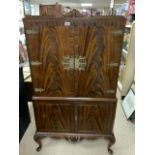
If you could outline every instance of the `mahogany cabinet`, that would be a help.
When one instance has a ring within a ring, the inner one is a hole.
[[[41,149],[41,139],[48,136],[53,137],[62,137],[74,141],[79,140],[82,138],[106,137],[109,141],[108,148],[109,153],[113,152],[110,147],[115,143],[115,137],[113,131],[117,101],[116,96],[117,83],[120,60],[122,46],[123,30],[125,23],[125,19],[120,16],[90,17],[74,17],[72,18],[68,17],[54,18],[50,17],[30,16],[25,18],[24,19],[24,24],[32,77],[33,87],[33,103],[37,130],[34,136],[35,141],[39,144],[38,151]]]

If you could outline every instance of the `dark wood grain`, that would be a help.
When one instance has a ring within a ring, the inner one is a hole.
[[[101,104],[105,102],[109,102],[109,103],[113,102],[117,102],[117,99],[115,98],[98,98],[84,97],[52,97],[38,96],[33,96],[33,100],[37,100],[48,101],[63,101],[61,102],[68,101],[72,101],[76,102],[81,101],[86,101],[95,102],[100,101],[100,105]]]
[[[83,102],[77,106],[77,132],[82,133],[93,133],[98,134],[96,133],[104,134],[108,134],[112,132],[112,129],[114,121],[115,113],[116,103],[114,102],[110,103],[108,102],[104,102],[104,104],[100,104],[100,105],[95,102],[91,104],[86,103],[86,104]]]
[[[72,28],[70,27],[58,26],[60,27],[46,27],[40,28],[35,38],[33,34],[31,36],[27,35],[27,42],[30,46],[31,44],[35,47],[28,47],[30,62],[37,61],[41,63],[41,65],[31,65],[31,69],[33,85],[34,88],[40,88],[45,90],[41,93],[34,92],[38,95],[55,96],[74,96],[74,86],[73,71],[65,71],[62,63],[63,61],[63,57],[69,55],[73,55],[73,39]]]
[[[119,42],[115,39],[121,41],[122,37],[118,36],[114,36],[111,34],[114,30],[110,28],[99,27],[95,26],[77,26],[75,31],[78,31],[74,34],[76,34],[75,38],[79,38],[74,42],[78,43],[75,50],[75,55],[77,56],[79,55],[87,58],[87,65],[85,71],[76,71],[76,84],[75,88],[77,93],[77,96],[92,97],[115,97],[116,86],[118,74],[119,66],[119,62],[121,46],[117,47]],[[112,64],[117,64],[117,66],[109,66]],[[111,50],[110,46],[111,47],[112,45],[113,49]]]
[[[47,136],[62,137],[73,140],[79,139],[82,137],[88,137],[90,138],[103,136],[108,138],[110,142],[108,148],[109,153],[113,153],[110,147],[115,143],[115,138],[113,132],[113,128],[115,117],[117,100],[116,95],[117,83],[123,36],[123,30],[125,23],[124,17],[119,16],[91,17],[76,17],[81,15],[77,11],[73,10],[71,13],[60,18],[53,18],[49,16],[27,16],[24,20],[24,25],[29,58],[32,76],[33,90],[34,110],[37,128],[35,140],[39,143],[39,150],[41,147],[41,143],[38,137],[42,138]],[[67,65],[64,64],[65,57],[68,57]],[[81,62],[80,58],[84,58],[83,62]],[[83,67],[81,70],[79,66]]]
[[[115,97],[117,82],[119,66],[121,46],[122,45],[118,42],[122,42],[123,34],[119,35],[112,35],[113,32],[121,30],[121,26],[119,22],[119,30],[116,23],[114,29],[112,21],[105,18],[105,21],[99,19],[101,18],[96,18],[96,21],[91,22],[81,20],[77,21],[76,18],[72,20],[69,18],[65,20],[71,22],[69,26],[64,26],[59,19],[53,19],[53,25],[41,25],[49,18],[44,18],[40,23],[37,28],[38,34],[27,35],[27,40],[28,44],[33,46],[28,47],[29,55],[32,61],[38,61],[42,63],[40,66],[32,66],[32,76],[33,84],[35,88],[40,88],[46,90],[41,93],[36,93],[37,95],[54,96],[63,96],[102,97]],[[86,61],[87,65],[85,71],[75,71],[65,71],[62,63],[65,56],[81,56],[86,57]],[[33,18],[32,24],[36,22],[38,18]],[[116,64],[116,66],[111,66],[111,64]],[[111,24],[109,27],[105,24]]]
[[[119,29],[123,29],[125,24],[125,18],[122,16],[112,16],[94,17],[80,17],[76,18],[68,17],[60,18],[56,18],[48,16],[27,16],[27,17],[23,19],[25,28],[37,29],[42,26],[49,26],[64,25],[65,20],[66,21],[70,22],[75,25],[82,24],[88,25],[90,26],[95,25],[109,27]]]
[[[62,102],[58,102],[54,103],[52,101],[50,105],[48,102],[50,101],[34,101],[34,107],[36,122],[37,130],[39,131],[46,132],[50,131],[57,132],[70,132],[74,131],[74,117],[73,119],[74,113],[74,107],[73,105],[68,103],[69,104],[63,104]]]
[[[115,115],[116,103],[116,101],[108,101],[104,100],[102,101],[98,100],[94,100],[94,102],[92,98],[92,100],[81,101],[75,100],[42,100],[44,101],[38,100],[34,100],[34,106],[36,119],[37,129],[39,131],[51,131],[55,132],[57,131],[62,132],[62,131],[66,132],[93,133],[108,134],[112,132]]]

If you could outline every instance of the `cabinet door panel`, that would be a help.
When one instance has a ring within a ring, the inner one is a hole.
[[[117,82],[119,67],[121,50],[123,35],[123,33],[118,33],[123,31],[120,29],[116,28],[108,26],[110,27],[98,26],[100,27],[87,25],[85,26],[81,26],[82,24],[81,25],[76,27],[75,30],[76,34],[75,37],[77,44],[76,48],[75,49],[75,55],[78,56],[84,57],[86,60],[86,65],[85,69],[80,71],[76,71],[76,87],[77,96],[84,97],[115,97]]]
[[[70,55],[74,55],[73,46],[74,35],[72,30],[72,26],[68,27],[62,25],[59,25],[55,26],[45,26],[39,27],[36,34],[27,34],[28,53],[29,53],[30,62],[32,77],[32,79],[34,90],[35,95],[54,96],[74,96],[74,72],[69,70],[69,71],[65,70],[63,65],[64,57]]]
[[[107,134],[112,132],[114,120],[116,107],[116,103],[114,102],[104,102],[106,103],[96,102],[98,103],[93,103],[89,104],[89,103],[86,104],[84,103],[77,106],[77,132],[82,133],[94,133]]]
[[[70,104],[55,103],[48,101],[35,101],[34,104],[34,109],[36,122],[37,130],[39,131],[46,132],[44,131],[51,132],[73,132],[74,130],[74,106]]]

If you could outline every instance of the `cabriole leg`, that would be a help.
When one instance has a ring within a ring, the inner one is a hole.
[[[109,140],[108,149],[109,154],[113,154],[113,150],[111,148],[112,145],[114,145],[116,140],[114,134],[112,132],[111,136],[108,137]]]
[[[35,142],[38,143],[39,146],[37,147],[36,151],[40,151],[42,147],[41,138],[42,137],[40,137],[36,134],[35,133],[34,138]]]

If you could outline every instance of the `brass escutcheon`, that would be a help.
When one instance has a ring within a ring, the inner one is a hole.
[[[64,69],[69,71],[70,70],[76,70],[80,71],[85,70],[86,64],[86,57],[78,56],[72,57],[74,56],[65,56],[63,60]]]

